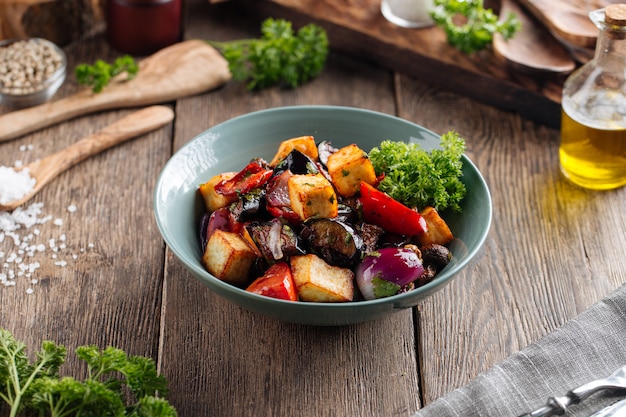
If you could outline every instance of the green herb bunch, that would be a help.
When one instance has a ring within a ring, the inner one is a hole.
[[[379,185],[379,189],[385,192],[395,199],[410,207],[414,207],[421,210],[427,206],[431,206],[438,210],[449,208],[456,211],[461,211],[460,203],[466,194],[466,186],[461,182],[462,172],[462,162],[461,158],[465,149],[465,141],[455,132],[449,132],[441,136],[441,148],[426,151],[419,144],[385,140],[379,146],[372,149],[368,154],[378,176],[384,173],[384,178]]]
[[[111,347],[101,350],[93,346],[81,346],[76,349],[76,356],[87,364],[87,376],[82,382],[70,376],[59,376],[59,370],[66,358],[66,348],[49,341],[44,341],[39,351],[35,353],[36,360],[32,363],[26,354],[26,346],[6,330],[0,328],[0,414],[4,415],[7,405],[9,409],[8,417],[31,415],[57,417],[176,417],[178,412],[162,396],[167,394],[167,384],[165,379],[157,373],[154,361],[150,358],[138,356],[130,356],[121,350]]]
[[[99,93],[107,86],[112,78],[123,72],[127,74],[126,80],[131,80],[138,74],[139,67],[134,58],[129,55],[125,55],[116,59],[112,64],[102,60],[97,60],[94,64],[90,65],[85,63],[75,66],[75,75],[78,82],[83,85],[91,86],[94,93]]]
[[[434,0],[434,6],[431,15],[435,23],[443,29],[446,34],[449,43],[461,51],[468,54],[484,49],[491,44],[494,34],[499,33],[507,40],[512,38],[521,28],[521,24],[513,13],[509,13],[504,21],[499,21],[498,16],[490,9],[486,9],[483,4],[483,0]]]
[[[290,22],[285,20],[268,18],[261,25],[261,37],[257,39],[243,39],[225,42],[209,41],[207,42],[220,51],[229,64],[233,79],[247,83],[247,89],[256,90],[279,84],[294,88],[316,77],[324,67],[328,53],[329,45],[326,33],[321,27],[311,24],[302,27],[295,33]]]

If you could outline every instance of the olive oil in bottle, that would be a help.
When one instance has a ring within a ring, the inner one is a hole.
[[[561,131],[561,142],[559,152],[561,170],[565,176],[574,183],[586,188],[600,190],[608,190],[626,185],[626,4],[615,4],[590,13],[590,18],[600,29],[594,58],[571,75],[566,81],[563,89]]]
[[[576,120],[563,108],[561,126],[562,138],[559,152],[561,167],[565,175],[573,182],[583,187],[593,189],[611,189],[626,185],[626,129],[618,126],[613,129],[609,126],[603,125],[594,126],[585,124]]]

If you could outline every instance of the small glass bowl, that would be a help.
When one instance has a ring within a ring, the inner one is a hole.
[[[26,87],[5,87],[0,79],[0,105],[16,108],[22,108],[34,106],[48,101],[57,91],[61,86],[65,80],[66,75],[67,59],[63,50],[53,43],[45,39],[39,38],[24,38],[22,39],[9,39],[0,42],[0,48],[7,47],[12,44],[21,41],[33,41],[49,47],[57,53],[60,58],[61,64],[55,71],[40,83]],[[0,59],[0,66],[5,63]]]

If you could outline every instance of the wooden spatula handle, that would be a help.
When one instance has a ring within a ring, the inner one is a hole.
[[[46,158],[52,160],[58,159],[55,164],[56,168],[55,171],[61,172],[82,161],[89,157],[132,138],[136,137],[153,130],[169,122],[174,118],[174,114],[171,108],[159,105],[155,105],[134,112],[99,131],[87,136],[65,149]]]
[[[18,137],[24,134],[32,132],[72,118],[88,114],[99,110],[103,110],[111,106],[102,102],[97,95],[94,95],[90,92],[86,91],[78,94],[32,107],[18,110],[5,114],[0,117],[0,142],[7,141]]]

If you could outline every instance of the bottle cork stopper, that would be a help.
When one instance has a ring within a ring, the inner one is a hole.
[[[626,26],[626,4],[610,4],[605,9],[605,22],[612,25],[619,26]]]

